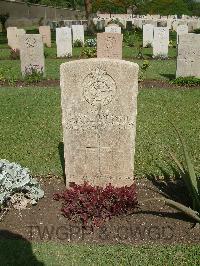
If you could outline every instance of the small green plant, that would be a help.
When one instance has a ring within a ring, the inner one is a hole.
[[[169,43],[169,47],[172,48],[176,48],[176,43],[172,40],[170,40]]]
[[[81,57],[88,58],[93,58],[97,56],[97,49],[94,47],[84,47],[81,52]]]
[[[45,49],[44,52],[44,56],[45,58],[49,57],[49,53],[47,49]]]
[[[150,43],[146,43],[148,44],[144,47],[147,48],[152,48],[152,44]]]
[[[108,25],[112,24],[116,24],[117,25],[123,29],[125,28],[123,22],[122,24],[118,18],[114,19],[111,19],[113,20],[109,21]]]
[[[18,49],[11,49],[10,52],[10,59],[13,60],[19,60],[20,58],[20,50]]]
[[[75,42],[73,44],[74,47],[83,47],[84,46],[82,41],[77,39],[76,41],[75,39]]]
[[[88,47],[96,47],[97,45],[97,40],[95,39],[87,39],[85,42],[85,46]]]
[[[26,67],[25,71],[24,80],[28,83],[37,83],[44,79],[43,74],[44,76],[43,72],[43,68],[41,68],[38,66],[34,66],[30,65],[29,67]]]
[[[140,59],[144,59],[143,50],[143,49],[142,45],[138,45],[137,49],[138,47],[138,51],[137,58]]]
[[[197,78],[193,76],[189,76],[191,77],[179,77],[171,81],[172,84],[174,84],[182,86],[189,86],[187,87],[196,86],[200,86],[200,78]]]
[[[28,168],[22,168],[19,164],[13,163],[8,162],[10,161],[4,160],[0,160],[0,211],[7,207],[11,203],[15,207],[19,209],[21,208],[25,208],[28,203],[32,204],[32,205],[36,204],[38,200],[44,196],[44,191],[41,189],[39,184],[36,179],[32,178],[32,177]]]
[[[144,60],[142,65],[141,68],[139,80],[140,81],[144,80],[144,77],[147,70],[150,66],[150,62],[148,60]]]

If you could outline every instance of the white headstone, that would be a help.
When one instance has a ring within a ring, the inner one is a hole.
[[[146,24],[144,25],[143,26],[143,47],[148,47],[146,46],[151,45],[152,47],[153,43],[153,34],[154,26],[150,24]]]
[[[184,34],[188,34],[188,26],[186,25],[179,25],[177,28],[177,45],[179,42],[179,36]]]
[[[61,96],[63,133],[66,181],[67,187],[70,181],[81,185],[86,180],[92,185],[97,185],[104,186],[110,183],[117,186],[131,185],[134,181],[134,160],[137,106],[138,80],[138,65],[127,61],[112,59],[89,59],[85,60],[79,60],[62,64],[61,67]]]
[[[74,43],[78,40],[82,42],[83,46],[84,44],[84,26],[82,25],[72,25],[73,42]]]
[[[121,33],[121,27],[120,27],[116,25],[110,25],[106,27],[105,28],[105,32],[110,33]]]
[[[187,33],[189,34],[179,36],[178,53],[177,62],[177,66],[176,77],[183,77],[194,76],[200,78],[200,36],[199,34]]]
[[[153,56],[155,57],[166,58],[168,57],[168,53],[169,37],[169,29],[166,27],[155,27],[154,30],[153,48]]]
[[[57,57],[68,57],[72,56],[72,35],[71,28],[67,27],[64,27],[60,28],[56,28],[56,37],[57,53]]]
[[[116,25],[111,25],[106,27],[105,28],[105,32],[110,33],[120,33],[121,35],[121,27],[120,27]]]
[[[31,74],[33,70],[37,71],[39,73],[43,73],[44,76],[45,72],[44,52],[44,49],[42,40],[42,36],[39,34],[25,34],[20,37],[20,45],[21,49],[20,50],[21,70],[23,77],[27,74]]]
[[[26,33],[27,32],[23,29],[17,29],[16,34],[17,41],[16,44],[16,49],[20,50],[20,42],[21,36],[25,35]]]
[[[8,46],[9,46],[13,49],[17,49],[17,27],[9,27],[7,28],[7,32]]]

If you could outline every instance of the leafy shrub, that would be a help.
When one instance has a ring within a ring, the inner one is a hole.
[[[171,81],[172,84],[176,84],[182,86],[200,86],[200,78],[197,78],[193,76],[189,76],[191,77],[179,77]]]
[[[112,19],[112,20],[108,22],[108,25],[112,24],[116,24],[117,25],[123,29],[125,28],[123,24],[123,22],[122,24],[118,18],[115,19]]]
[[[12,60],[16,60],[20,59],[20,50],[18,49],[11,49],[10,52],[10,59]]]
[[[151,63],[147,60],[144,60],[142,65],[141,68],[144,72],[145,71],[149,68],[150,64]]]
[[[97,40],[95,39],[87,39],[85,42],[85,46],[88,47],[96,47],[97,45]]]
[[[28,83],[37,83],[43,79],[43,68],[33,65],[35,66],[30,65],[29,67],[26,67],[25,72],[24,80]]]
[[[83,42],[80,40],[76,40],[73,44],[74,47],[83,47]]]
[[[146,71],[150,66],[150,62],[148,60],[144,60],[142,65],[141,68],[141,73],[140,74],[139,81],[142,81],[144,78],[144,74],[145,76]]]
[[[95,48],[88,47],[84,47],[81,52],[81,57],[88,58],[93,58],[97,56],[97,49]]]
[[[143,49],[142,45],[139,45],[138,47],[138,51],[137,58],[140,59],[144,59],[143,50]]]
[[[2,32],[6,32],[6,25],[5,27],[6,21],[7,21],[9,17],[9,13],[4,13],[6,14],[0,14],[0,22],[2,26]]]
[[[85,183],[81,185],[77,185],[74,183],[70,183],[70,187],[66,189],[63,193],[57,193],[54,195],[54,199],[62,202],[62,207],[61,211],[64,216],[70,220],[74,220],[79,219],[84,227],[89,226],[96,227],[94,226],[99,226],[108,219],[110,219],[114,216],[125,214],[134,209],[137,205],[137,201],[136,188],[135,184],[131,185],[130,187],[126,186],[120,188],[114,187],[110,184],[104,188],[98,186],[94,187],[85,182]]]
[[[25,199],[29,199],[30,204],[36,204],[38,200],[44,196],[44,192],[40,187],[36,179],[35,179],[31,177],[29,169],[25,168],[22,168],[19,164],[13,163],[8,162],[10,161],[4,160],[0,160],[0,209],[8,204],[9,201],[12,201],[12,203],[18,203],[19,198],[24,200]],[[19,203],[23,204],[23,202]]]
[[[135,44],[134,35],[133,33],[126,31],[124,35],[124,41],[126,45],[130,47],[134,47]]]
[[[44,24],[44,17],[40,17],[39,22],[38,20],[38,25],[41,26],[45,25]]]
[[[200,28],[197,29],[196,30],[195,28],[194,33],[199,34],[200,34]]]

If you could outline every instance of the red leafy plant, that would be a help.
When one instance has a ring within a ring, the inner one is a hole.
[[[136,191],[136,187],[135,183],[130,186],[119,187],[115,187],[110,184],[104,188],[99,186],[93,186],[86,182],[84,184],[78,185],[74,183],[70,183],[69,187],[63,192],[54,194],[54,199],[58,201],[62,201],[62,207],[61,211],[64,216],[70,220],[78,220],[82,222],[83,227],[90,226],[94,227],[98,227],[107,220],[111,219],[113,216],[117,216],[122,214],[126,214],[133,210],[138,204]]]

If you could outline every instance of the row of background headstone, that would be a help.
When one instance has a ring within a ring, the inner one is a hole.
[[[143,28],[143,25],[147,24],[151,24],[156,27],[167,27],[172,30],[174,30],[176,31],[178,26],[181,25],[187,25],[188,27],[189,32],[191,32],[196,29],[200,28],[200,18],[188,19],[143,19],[139,18],[141,19],[134,19],[130,20],[118,19],[118,21],[122,24],[124,28],[130,28],[133,26],[137,27],[141,29]],[[109,17],[109,19],[93,19],[94,23],[96,26],[97,30],[104,30],[104,28],[112,21]]]
[[[20,50],[20,41],[19,43],[20,36],[26,34],[26,31],[23,29],[19,29],[16,27],[8,27],[7,29],[7,33],[8,45],[13,49],[18,50],[16,49]],[[39,34],[41,34],[43,42],[47,47],[51,47],[51,31],[50,26],[40,26],[39,29]],[[84,44],[84,27],[81,25],[73,25],[72,28],[72,35],[73,43],[79,40]],[[63,28],[59,28],[55,30],[57,30],[59,35],[59,29],[61,32]],[[71,28],[68,28],[70,32],[71,32]],[[65,28],[64,28],[65,30],[67,29]],[[57,44],[59,43],[58,41]]]
[[[35,68],[39,71],[44,72],[45,67],[44,64],[44,52],[43,43],[50,44],[51,40],[50,26],[44,26],[39,29],[41,34],[25,34],[25,30],[14,28],[8,29],[8,41],[9,45],[13,45],[13,41],[10,40],[10,36],[17,36],[15,39],[17,46],[20,46],[21,70],[23,75]],[[177,76],[199,76],[200,56],[199,52],[200,42],[198,34],[182,34],[179,37],[182,41],[178,47],[177,72]],[[97,58],[111,58],[122,59],[122,47],[123,35],[115,32],[120,32],[119,26],[111,25],[105,33],[97,33]],[[153,52],[153,57],[168,57],[169,33],[169,29],[166,27],[153,27]],[[67,27],[58,28],[56,32],[57,53],[58,57],[66,57],[72,54],[72,38],[71,29]],[[74,36],[75,36],[74,41],[79,40],[84,41],[84,31],[83,26],[77,25],[73,27],[76,29]],[[182,52],[184,45],[187,46],[186,54]],[[191,42],[189,38],[197,43]],[[16,34],[12,35],[14,31]]]

